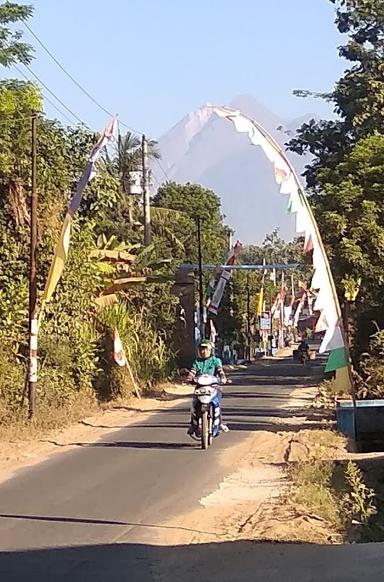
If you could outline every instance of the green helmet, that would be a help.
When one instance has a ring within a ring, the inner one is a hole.
[[[202,340],[199,345],[199,348],[207,348],[212,349],[212,342],[211,344],[210,340],[204,339],[206,340]]]

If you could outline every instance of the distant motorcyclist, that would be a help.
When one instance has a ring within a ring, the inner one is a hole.
[[[298,350],[300,357],[301,361],[309,360],[310,358],[310,349],[308,344],[304,337],[302,338],[298,346]]]
[[[196,377],[205,374],[215,376],[218,384],[222,385],[226,384],[227,380],[223,369],[222,360],[212,354],[212,343],[208,340],[201,340],[199,347],[199,355],[193,362],[191,369],[186,379],[188,382],[193,382]],[[194,420],[195,416],[195,408],[196,402],[194,397],[192,402],[191,421],[190,426],[187,431],[189,435],[193,435],[196,431],[196,428]],[[228,427],[221,422],[221,428],[224,432],[228,432]]]
[[[309,351],[309,346],[305,338],[302,338],[298,346],[298,350],[301,351],[305,351],[305,352]]]

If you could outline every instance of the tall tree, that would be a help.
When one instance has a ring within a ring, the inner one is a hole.
[[[0,64],[7,67],[18,62],[25,64],[31,63],[33,50],[29,44],[22,42],[22,32],[13,30],[8,25],[30,18],[33,12],[33,7],[28,5],[24,5],[13,3],[7,1],[0,5]]]
[[[184,249],[179,257],[186,262],[197,263],[197,244],[196,240],[197,218],[201,218],[201,231],[203,254],[203,261],[207,263],[218,263],[223,259],[225,252],[228,247],[228,237],[229,229],[223,223],[223,217],[221,213],[221,201],[215,193],[197,184],[178,184],[174,182],[169,182],[161,186],[153,199],[153,206],[177,211],[168,215],[168,224],[177,239],[182,242]],[[175,252],[174,248],[165,241],[168,251]]]
[[[352,63],[327,97],[334,105],[339,118],[331,121],[311,122],[303,125],[289,144],[290,149],[299,153],[309,152],[314,156],[305,173],[310,196],[322,234],[328,250],[342,299],[347,288],[361,286],[357,304],[359,313],[374,305],[382,311],[384,282],[382,275],[384,267],[384,215],[382,207],[384,148],[384,70],[383,66],[384,50],[384,5],[382,0],[331,0],[336,6],[336,24],[339,32],[349,35],[346,44],[339,49],[340,55]]]

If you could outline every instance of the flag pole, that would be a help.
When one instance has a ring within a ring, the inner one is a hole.
[[[142,176],[143,198],[144,229],[144,245],[148,247],[151,243],[151,229],[150,206],[150,202],[148,180],[148,171],[147,156],[148,144],[145,135],[142,135],[142,146],[141,150],[142,158]]]
[[[36,277],[36,259],[37,237],[37,203],[36,180],[36,136],[37,132],[36,125],[36,113],[32,113],[31,128],[31,185],[30,208],[30,250],[29,273],[29,347],[28,370],[28,418],[32,419],[35,412],[35,390],[37,379],[37,330],[36,307],[37,292]]]
[[[281,276],[281,280],[280,303],[280,329],[279,338],[280,348],[284,348],[284,314],[285,296],[284,292],[285,286],[285,275],[284,271],[282,271]]]
[[[205,339],[204,309],[204,305],[203,282],[202,254],[201,235],[201,219],[199,215],[197,218],[197,232],[198,254],[198,264],[199,286],[199,321],[200,339]]]

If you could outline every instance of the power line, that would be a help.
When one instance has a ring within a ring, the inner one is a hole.
[[[155,182],[158,188],[162,187],[161,186],[160,182],[159,181],[153,173],[154,172],[151,172],[151,176],[150,176]]]
[[[49,87],[38,77],[28,65],[24,64],[24,66],[41,85],[60,103],[64,109],[70,113],[78,122],[87,127],[88,127],[86,123],[84,123],[82,119],[73,112]]]
[[[63,117],[70,123],[68,124],[72,124],[72,123],[71,119],[67,116],[67,114],[61,111],[52,100],[51,101],[43,91],[43,93],[44,99]],[[14,67],[19,73],[21,75],[28,81],[30,81],[30,79],[15,65],[13,65]]]
[[[40,45],[55,63],[74,84],[101,110],[112,117],[115,115],[107,109],[86,90],[60,62],[39,37],[25,21],[22,22],[25,27]],[[31,73],[52,95],[56,99],[60,102],[63,107],[81,123],[86,124],[63,103],[35,74],[26,64],[26,67]],[[132,132],[141,135],[143,132],[133,128],[119,118],[119,124]],[[166,172],[161,165],[161,169],[167,180],[169,180]],[[51,103],[47,97],[47,101]]]
[[[28,24],[24,20],[23,22],[25,27],[32,35],[46,52],[63,72],[87,97],[105,113],[113,117],[114,115],[92,96],[66,69],[48,48],[43,42],[34,32]],[[134,133],[141,134],[144,132],[136,130],[128,125],[124,122],[120,120],[120,124],[126,128]]]
[[[72,122],[68,115],[60,110],[55,104],[52,100],[49,99],[45,93],[43,93],[43,96],[46,101],[63,117],[68,121],[71,126],[72,124]]]
[[[22,22],[27,29],[47,53],[57,65],[76,86],[94,103],[104,112],[113,117],[113,114],[104,107],[83,87],[64,67],[53,54],[33,31],[27,23],[24,21]]]
[[[24,65],[27,69],[40,84],[59,102],[64,108],[67,111],[76,119],[82,124],[86,126],[87,128],[87,124],[84,123],[83,120],[68,107],[66,105],[40,78],[36,75],[28,65],[24,64]]]
[[[154,158],[159,167],[164,175],[167,181],[171,181],[166,171],[158,158]]]

